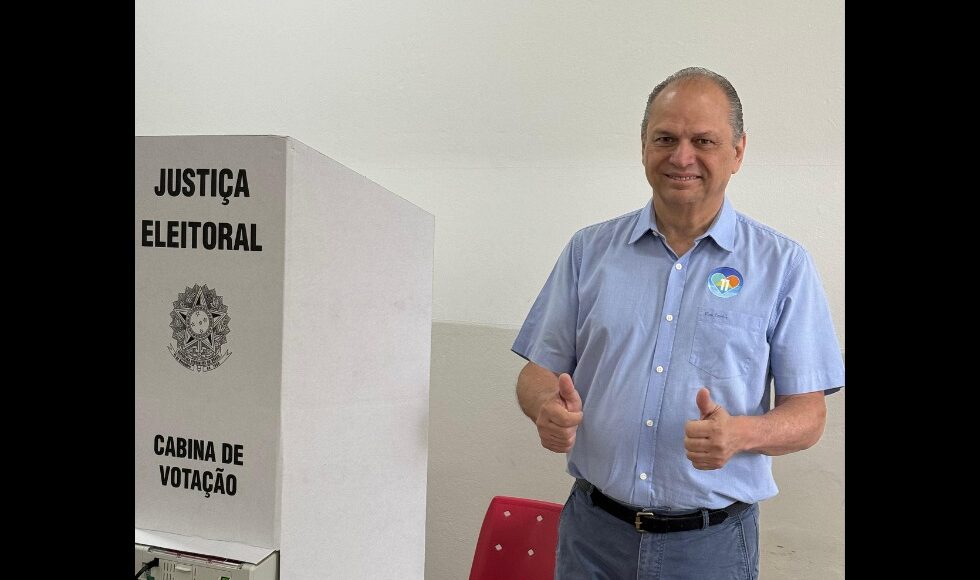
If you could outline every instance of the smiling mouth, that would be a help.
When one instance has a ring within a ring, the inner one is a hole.
[[[670,179],[676,181],[691,181],[695,180],[700,179],[700,176],[685,176],[665,174]]]

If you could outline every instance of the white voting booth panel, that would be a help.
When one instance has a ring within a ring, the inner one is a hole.
[[[346,578],[423,578],[424,557],[427,442],[434,216],[292,138],[273,136],[168,136],[135,138],[136,340],[135,391],[135,523],[138,545],[151,533],[154,547],[232,559],[235,548],[277,551],[281,579]]]

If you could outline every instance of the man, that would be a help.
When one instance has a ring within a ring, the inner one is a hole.
[[[843,366],[825,295],[810,256],[798,243],[735,211],[724,195],[729,180],[742,164],[746,144],[741,105],[735,89],[724,77],[703,68],[686,68],[669,77],[650,94],[641,130],[642,160],[653,197],[642,210],[579,230],[569,241],[519,333],[512,350],[529,361],[518,376],[517,395],[523,412],[535,422],[544,448],[568,455],[568,472],[577,479],[560,519],[556,579],[753,579],[758,577],[758,502],[776,495],[770,457],[806,449],[818,441],[825,425],[825,397],[845,384]],[[775,386],[775,406],[770,410],[770,384]]]

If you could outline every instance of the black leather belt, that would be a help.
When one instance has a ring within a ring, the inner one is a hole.
[[[662,515],[649,512],[640,511],[622,504],[606,496],[593,486],[591,497],[594,504],[617,518],[634,525],[637,530],[654,533],[663,533],[704,529],[704,519],[701,512],[681,515]],[[708,510],[708,525],[712,526],[723,522],[729,517],[734,517],[751,505],[738,501],[724,508]]]

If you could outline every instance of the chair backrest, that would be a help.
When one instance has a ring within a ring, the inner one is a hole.
[[[491,501],[484,518],[475,550],[469,580],[553,580],[559,518],[563,505],[555,503],[529,499],[501,496],[496,496]]]

